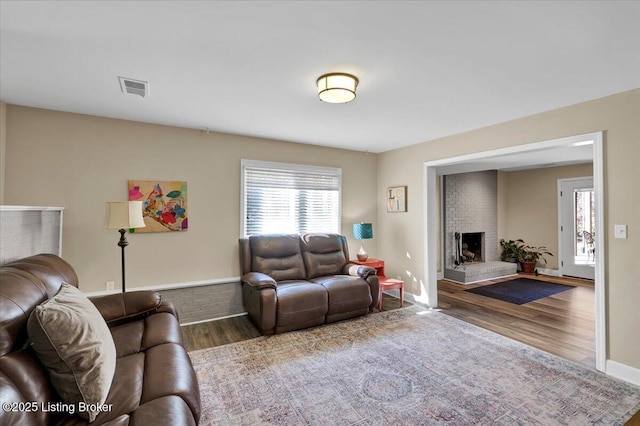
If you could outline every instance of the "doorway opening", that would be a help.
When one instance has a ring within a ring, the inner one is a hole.
[[[438,307],[438,272],[444,270],[441,259],[438,263],[438,253],[442,252],[438,242],[443,240],[439,223],[439,211],[440,201],[438,197],[437,185],[440,177],[446,174],[485,170],[491,169],[488,165],[494,160],[514,159],[520,155],[524,164],[532,165],[525,160],[529,154],[544,151],[547,158],[558,158],[559,154],[574,148],[588,146],[593,164],[593,188],[595,200],[595,230],[604,229],[603,204],[597,201],[603,199],[604,180],[603,132],[587,134],[505,148],[426,162],[423,169],[425,182],[423,196],[425,201],[424,220],[424,239],[425,255],[424,260],[425,282],[421,299],[429,306],[434,308]],[[596,369],[604,372],[606,365],[606,337],[605,316],[606,296],[604,290],[604,248],[602,244],[595,244],[593,250],[595,266],[594,264],[595,313]]]

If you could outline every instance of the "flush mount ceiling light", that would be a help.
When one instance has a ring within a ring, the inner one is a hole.
[[[359,81],[356,76],[344,73],[329,73],[321,76],[317,79],[318,95],[322,101],[332,103],[346,103],[352,101],[356,96],[356,89]]]

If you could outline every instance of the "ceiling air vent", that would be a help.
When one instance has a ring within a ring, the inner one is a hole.
[[[131,94],[138,95],[144,98],[149,96],[149,82],[123,77],[119,77],[122,92]]]

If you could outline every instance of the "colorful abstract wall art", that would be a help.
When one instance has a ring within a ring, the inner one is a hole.
[[[187,198],[187,182],[165,181],[142,181],[132,180],[128,182],[129,188],[129,201],[143,201],[143,218],[147,227],[134,229],[129,232],[141,233],[152,232],[185,231],[188,229]]]

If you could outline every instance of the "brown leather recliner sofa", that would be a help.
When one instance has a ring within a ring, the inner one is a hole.
[[[197,379],[189,357],[182,344],[182,336],[175,309],[156,292],[147,290],[92,298],[91,300],[105,320],[115,343],[116,355],[115,373],[106,401],[110,409],[99,414],[91,425],[197,425],[200,417],[200,395]],[[0,269],[0,393],[2,403],[12,404],[0,409],[0,425],[75,425],[88,424],[88,420],[54,408],[62,402],[28,340],[27,324],[30,314],[37,306],[57,293],[63,282],[78,287],[78,278],[72,267],[58,256],[41,254],[3,265]]]
[[[239,239],[243,303],[254,325],[265,335],[289,331],[337,321],[367,314],[378,304],[379,282],[375,269],[350,263],[346,238],[337,234],[309,234],[291,235],[260,235]]]

